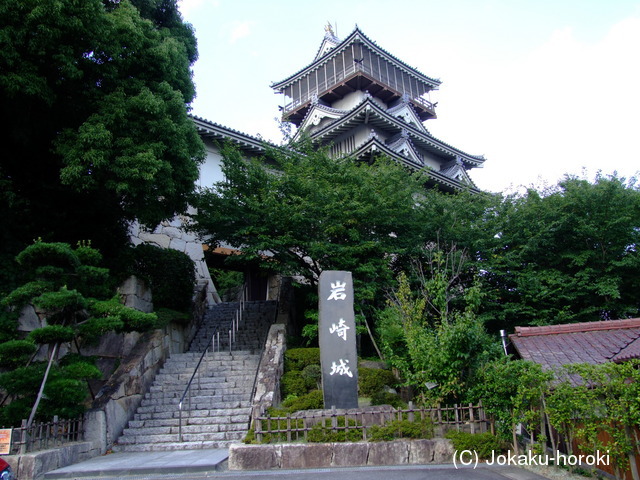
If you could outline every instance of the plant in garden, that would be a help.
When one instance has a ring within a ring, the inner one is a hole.
[[[0,306],[12,322],[5,322],[13,331],[17,330],[18,313],[29,303],[34,306],[44,326],[34,329],[25,339],[11,338],[0,345],[0,366],[11,369],[0,375],[0,385],[6,392],[3,402],[2,419],[12,425],[27,417],[31,424],[37,413],[45,418],[54,415],[66,416],[81,414],[88,391],[86,380],[100,377],[101,373],[88,359],[79,355],[60,356],[60,345],[67,345],[68,349],[81,353],[83,342],[90,341],[109,331],[145,330],[156,326],[157,319],[154,314],[146,314],[121,305],[118,299],[105,299],[110,282],[108,270],[99,266],[102,255],[88,244],[80,244],[75,248],[63,243],[49,243],[38,241],[21,251],[16,259],[27,276],[27,281],[2,299]],[[36,361],[36,354],[46,355],[48,362]]]
[[[549,383],[554,376],[549,372],[544,372],[539,364],[523,360],[511,360],[506,356],[485,364],[480,368],[471,395],[476,401],[481,399],[485,412],[496,426],[498,436],[504,441],[511,441],[513,450],[518,451],[518,440],[516,434],[516,424],[523,423],[531,433],[540,425],[540,416],[543,412],[544,396],[548,391]]]
[[[414,387],[426,402],[435,403],[446,400],[459,401],[466,396],[475,373],[482,364],[499,354],[497,343],[492,341],[475,313],[480,301],[481,293],[477,286],[466,287],[459,282],[459,272],[455,266],[462,260],[455,260],[459,253],[454,250],[447,254],[438,250],[431,252],[431,261],[425,265],[423,273],[422,264],[417,268],[417,291],[412,290],[409,278],[402,273],[398,280],[398,288],[391,294],[388,308],[380,314],[378,327],[385,357],[392,366],[398,369],[405,383]]]
[[[638,427],[640,423],[640,360],[631,360],[620,363],[609,362],[597,365],[581,364],[568,366],[567,373],[575,376],[581,382],[571,388],[572,397],[568,401],[576,410],[573,414],[563,411],[555,421],[573,422],[574,435],[578,440],[581,447],[589,451],[600,450],[609,452],[618,478],[624,470],[629,469],[634,480],[638,480],[640,476],[635,456],[640,454],[640,440],[638,436]],[[606,432],[610,440],[605,442],[598,432]],[[551,410],[550,419],[554,423],[554,416]],[[552,403],[553,395],[548,402]]]

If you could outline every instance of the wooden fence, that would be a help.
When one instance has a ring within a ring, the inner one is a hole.
[[[255,437],[258,442],[278,442],[307,441],[311,430],[319,424],[333,432],[342,432],[346,438],[354,438],[353,434],[349,436],[349,431],[360,431],[363,442],[368,440],[372,426],[377,425],[382,427],[396,420],[414,422],[422,422],[427,419],[433,426],[435,436],[442,436],[449,430],[466,431],[472,433],[485,433],[490,426],[481,403],[477,405],[469,405],[438,406],[434,408],[414,408],[410,402],[407,409],[396,409],[389,406],[342,410],[338,409],[302,411],[285,416],[273,417],[262,413],[254,417],[253,425]]]
[[[56,415],[53,420],[49,422],[34,423],[29,427],[27,427],[27,421],[23,419],[21,427],[12,429],[11,444],[11,454],[20,454],[57,447],[69,443],[84,440],[84,424],[83,417],[69,420],[59,419]]]

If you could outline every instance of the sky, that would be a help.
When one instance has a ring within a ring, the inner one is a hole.
[[[434,136],[470,154],[486,156],[485,167],[468,172],[478,187],[484,190],[510,193],[526,187],[554,186],[565,174],[593,179],[598,172],[630,178],[640,173],[640,0],[397,0],[393,1],[219,0],[178,0],[183,18],[194,26],[200,56],[193,69],[198,96],[192,104],[192,114],[243,132],[280,144],[281,137],[276,119],[284,98],[269,87],[312,63],[329,22],[342,40],[357,26],[382,48],[428,76],[444,82],[429,98],[438,103],[437,118],[424,124]]]

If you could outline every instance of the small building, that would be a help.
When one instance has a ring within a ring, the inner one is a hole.
[[[551,370],[564,365],[578,363],[600,364],[608,361],[621,362],[640,357],[640,318],[628,319],[567,324],[535,327],[516,327],[514,334],[509,335],[510,344],[508,348],[519,358],[539,363],[545,370]]]

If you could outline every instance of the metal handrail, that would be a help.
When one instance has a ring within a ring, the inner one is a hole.
[[[189,412],[190,410],[190,403],[191,397],[190,392],[190,388],[197,373],[199,373],[199,368],[205,356],[208,352],[210,346],[213,346],[212,353],[216,352],[216,343],[215,339],[217,339],[217,351],[220,352],[220,331],[216,329],[207,344],[203,352],[185,389],[178,405],[179,417],[179,442],[183,442],[182,431],[182,415],[184,400],[189,392]],[[245,307],[247,291],[247,285],[246,282],[243,286],[239,301],[238,307],[232,320],[232,327],[229,331],[229,353],[231,353],[233,345],[239,325],[243,318]]]

